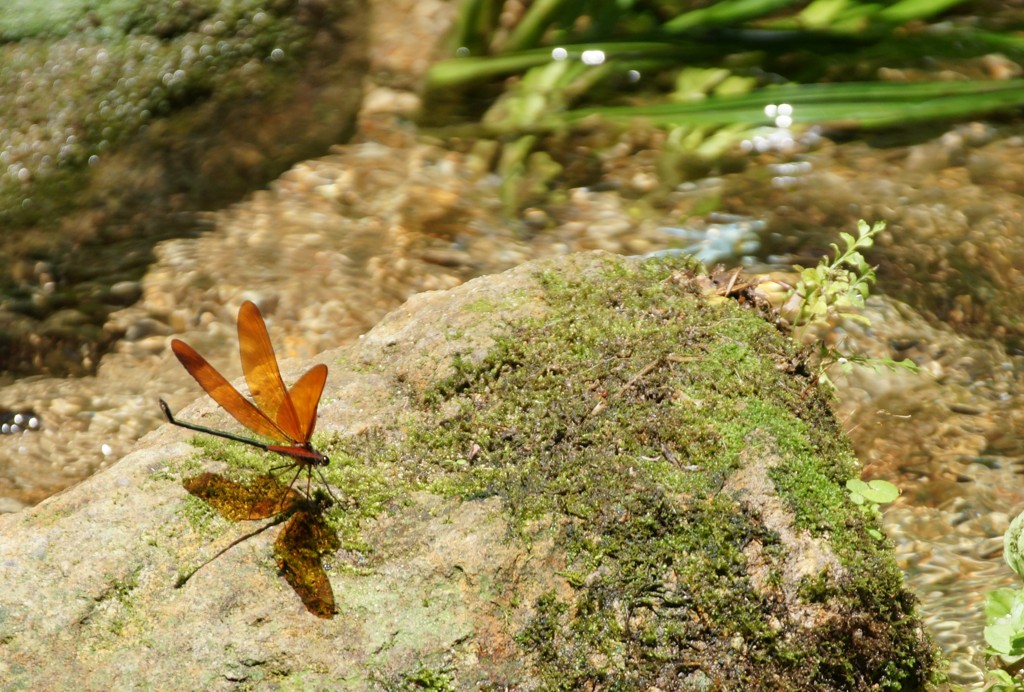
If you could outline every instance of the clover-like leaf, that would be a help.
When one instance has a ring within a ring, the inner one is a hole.
[[[1004,536],[1004,559],[1010,568],[1019,575],[1024,577],[1024,512],[1012,520]]]
[[[991,622],[1007,615],[1011,612],[1014,601],[1019,590],[1007,587],[1003,587],[995,590],[987,594],[984,606],[984,612],[987,622]]]
[[[1009,656],[1017,656],[1024,655],[1024,591],[1006,588],[990,592],[986,597],[985,610],[987,624],[984,630],[984,637],[992,653]]]
[[[851,499],[858,504],[869,503],[878,505],[889,503],[895,500],[901,493],[898,487],[888,481],[877,479],[867,482],[856,478],[847,480],[846,486],[851,495]],[[850,362],[846,359],[841,359],[840,364],[846,364]]]

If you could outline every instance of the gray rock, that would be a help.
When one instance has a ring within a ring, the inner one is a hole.
[[[332,620],[313,617],[279,573],[272,556],[280,525],[230,545],[267,522],[227,522],[182,487],[182,480],[207,471],[243,479],[278,462],[229,443],[185,444],[188,434],[166,425],[115,466],[30,509],[0,519],[0,677],[19,688],[205,688],[248,687],[496,689],[738,689],[920,687],[934,676],[935,658],[887,545],[868,536],[871,521],[850,502],[842,483],[856,473],[850,448],[832,416],[828,399],[794,366],[796,349],[754,311],[702,292],[681,260],[639,261],[595,253],[530,264],[447,291],[419,294],[352,346],[320,355],[331,368],[315,441],[333,459],[325,474],[339,502],[324,514],[341,545],[322,557],[339,613]],[[233,428],[206,398],[179,416],[202,424]],[[294,383],[299,371],[285,367],[285,381]]]

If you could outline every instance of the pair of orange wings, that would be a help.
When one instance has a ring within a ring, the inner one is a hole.
[[[237,324],[242,368],[254,404],[248,400],[193,348],[179,339],[172,340],[171,347],[178,360],[207,393],[242,425],[254,432],[283,444],[264,446],[269,450],[309,463],[324,464],[323,457],[312,449],[309,441],[315,429],[318,405],[326,380],[328,369],[323,363],[313,366],[289,390],[285,387],[263,317],[255,303],[247,301],[240,307]]]
[[[303,470],[309,478],[330,460],[313,448],[309,442],[315,428],[318,404],[326,381],[327,367],[321,364],[310,369],[289,390],[285,387],[263,318],[255,304],[247,301],[239,308],[238,331],[242,367],[254,404],[244,397],[212,366],[190,346],[177,339],[172,341],[172,350],[185,368],[212,398],[247,429],[281,444],[270,444],[175,419],[163,399],[160,404],[169,422],[182,427],[242,442],[290,457],[297,468],[292,484]],[[265,518],[287,512],[291,515],[275,543],[274,552],[281,572],[310,612],[322,618],[332,618],[336,612],[332,589],[321,562],[321,555],[341,547],[336,535],[330,531],[322,516],[320,504],[308,500],[308,483],[305,496],[270,477],[259,479],[250,487],[215,474],[206,473],[184,480],[184,487],[192,494],[203,499],[229,520]],[[191,574],[177,584],[182,587]]]

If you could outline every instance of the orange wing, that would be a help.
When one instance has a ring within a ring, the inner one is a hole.
[[[316,423],[318,405],[324,388],[328,372],[327,366],[319,363],[306,372],[293,386],[288,393],[293,404],[299,422],[301,435],[299,441],[303,443],[308,442],[314,431]]]
[[[190,346],[182,341],[175,339],[171,343],[172,349],[178,359],[188,372],[211,397],[240,423],[247,428],[263,436],[283,442],[299,443],[275,422],[239,393],[221,374]]]
[[[276,357],[262,316],[257,306],[249,300],[240,307],[237,326],[242,367],[250,392],[256,404],[269,420],[274,422],[290,441],[302,444],[308,441],[308,436],[304,436],[299,417],[281,377]]]

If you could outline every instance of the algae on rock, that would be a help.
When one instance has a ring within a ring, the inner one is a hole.
[[[844,483],[859,472],[850,446],[832,415],[828,394],[816,387],[797,346],[755,311],[703,295],[693,280],[694,264],[657,260],[640,262],[608,257],[579,266],[578,276],[554,265],[539,275],[547,308],[539,316],[513,321],[484,354],[453,357],[451,374],[418,391],[426,413],[400,447],[399,458],[422,473],[419,487],[464,500],[499,497],[510,525],[510,541],[552,541],[564,562],[557,572],[566,584],[543,592],[516,639],[543,685],[567,690],[595,684],[624,689],[695,687],[788,687],[810,683],[817,689],[918,686],[930,678],[934,657],[889,549],[871,538],[864,518],[848,499]]]

